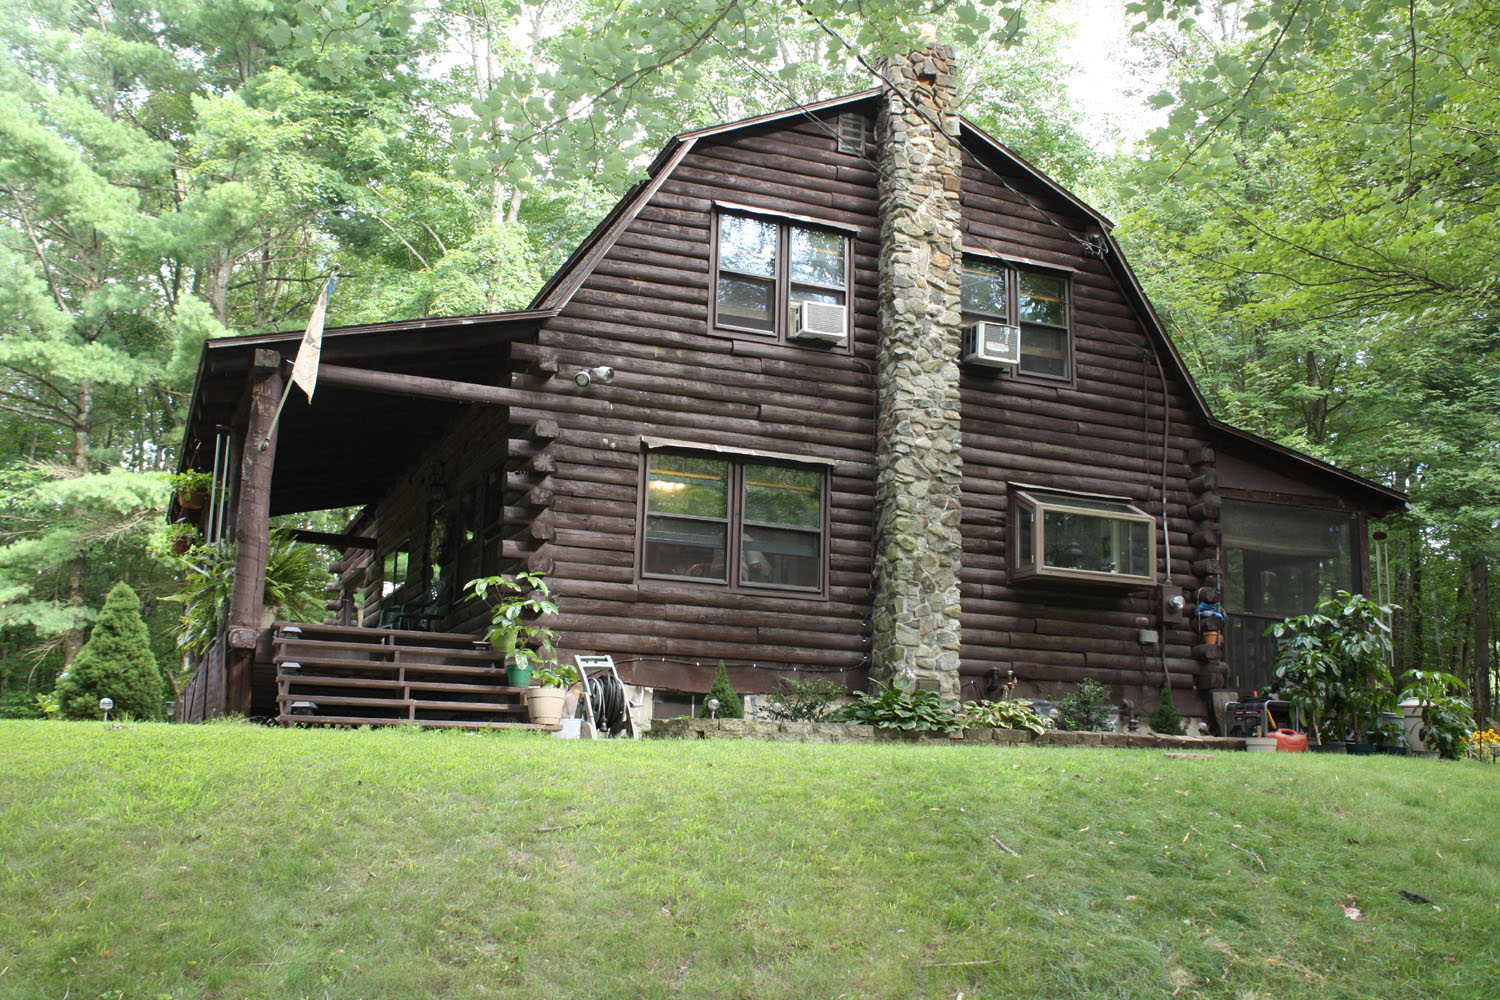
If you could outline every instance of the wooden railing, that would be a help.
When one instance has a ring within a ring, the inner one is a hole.
[[[508,686],[504,667],[488,649],[479,647],[470,635],[277,622],[272,640],[277,690],[277,721],[283,724],[360,725],[414,724],[431,727],[491,728],[545,728],[529,724],[521,688]]]

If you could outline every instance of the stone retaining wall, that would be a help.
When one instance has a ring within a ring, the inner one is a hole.
[[[1132,748],[1210,751],[1243,751],[1246,740],[1239,738],[1174,736],[1150,734],[1051,731],[1038,735],[1028,730],[987,729],[969,729],[948,733],[910,732],[851,724],[679,718],[654,722],[648,736],[656,738],[699,739],[755,739],[780,742],[844,743],[901,742],[909,743],[1018,744],[1057,746],[1096,746]]]

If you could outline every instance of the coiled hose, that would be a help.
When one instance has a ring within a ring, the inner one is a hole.
[[[623,686],[613,674],[599,674],[589,678],[587,688],[595,725],[598,731],[614,735],[625,729],[627,706]]]

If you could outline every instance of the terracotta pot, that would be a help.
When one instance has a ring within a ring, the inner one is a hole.
[[[566,693],[565,689],[558,687],[529,687],[525,693],[531,721],[537,724],[549,726],[559,726],[561,719]]]
[[[181,535],[174,538],[172,545],[172,552],[176,555],[183,555],[192,547],[193,539],[187,535]]]
[[[180,508],[184,510],[197,510],[203,507],[207,497],[207,490],[201,488],[190,492],[182,491],[177,494],[177,501]]]
[[[1219,631],[1203,631],[1203,638],[1205,645],[1217,645],[1219,640]]]

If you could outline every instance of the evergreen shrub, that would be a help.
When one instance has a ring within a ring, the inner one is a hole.
[[[59,680],[56,692],[62,717],[73,719],[91,719],[100,717],[99,700],[107,696],[115,702],[112,711],[139,719],[159,719],[163,708],[162,678],[151,648],[149,632],[141,616],[139,598],[127,584],[119,582],[109,593],[88,638],[67,673]]]
[[[743,718],[743,706],[740,698],[734,690],[727,674],[727,669],[724,661],[720,659],[716,677],[708,692],[705,702],[709,699],[718,699],[719,708],[711,714],[718,718]],[[706,707],[704,713],[708,714]]]

